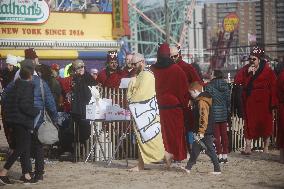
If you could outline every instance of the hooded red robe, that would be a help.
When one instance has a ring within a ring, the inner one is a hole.
[[[160,68],[153,66],[151,68],[154,74],[155,78],[156,91],[160,114],[160,118],[162,133],[163,140],[166,151],[174,155],[173,160],[182,160],[186,159],[186,150],[185,133],[183,112],[183,108],[187,106],[188,102],[188,85],[186,75],[178,65],[173,64],[166,67]]]

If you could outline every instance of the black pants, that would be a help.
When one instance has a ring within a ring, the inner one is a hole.
[[[91,130],[90,122],[89,121],[78,118],[76,118],[72,120],[75,122],[75,132],[74,134],[75,138],[75,142],[78,142],[83,143],[88,139],[90,138]]]
[[[30,152],[31,140],[31,135],[29,131],[24,128],[24,126],[20,125],[15,125],[13,129],[13,134],[15,139],[15,148],[13,152],[8,158],[4,166],[5,169],[9,170],[14,163],[17,159],[19,157],[21,157],[21,161],[22,171],[23,174],[29,173]]]
[[[213,146],[213,135],[204,135],[206,136],[202,139],[201,140],[205,145],[207,148],[206,153],[210,158],[213,163],[214,167],[214,171],[220,171],[220,167],[219,163],[215,150]],[[187,164],[186,168],[190,170],[191,170],[194,164],[196,164],[196,161],[202,149],[201,145],[196,141],[194,141],[190,155],[190,158]]]
[[[36,133],[33,133],[31,136],[31,158],[32,156],[35,160],[35,175],[43,175],[44,171],[44,153],[43,144],[39,143],[41,142],[39,141]],[[32,163],[29,158],[28,165],[28,172],[32,172]],[[24,161],[21,157],[21,164],[23,170],[23,163]],[[24,172],[21,173],[24,174]]]
[[[39,141],[36,133],[32,135],[31,148],[32,154],[35,159],[35,175],[42,175],[44,172],[44,153],[43,144]]]

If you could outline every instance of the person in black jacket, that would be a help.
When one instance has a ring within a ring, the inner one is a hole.
[[[91,132],[91,128],[90,123],[86,118],[86,106],[89,102],[91,98],[92,95],[90,90],[88,86],[92,86],[96,85],[96,82],[92,77],[85,69],[85,65],[83,61],[78,59],[72,63],[73,74],[72,75],[72,82],[71,105],[71,110],[72,120],[75,124],[75,131],[74,136],[75,142],[77,142],[84,143],[90,136]],[[75,155],[77,159],[76,152],[76,148],[75,150]]]
[[[195,140],[192,146],[192,149],[190,154],[190,158],[187,163],[186,167],[180,167],[188,173],[189,173],[196,161],[201,151],[201,150],[205,150],[206,153],[210,158],[214,166],[214,170],[211,174],[221,174],[220,166],[215,150],[213,146],[213,133],[214,119],[212,109],[212,98],[210,94],[204,90],[201,84],[197,82],[193,82],[190,86],[190,93],[193,99],[192,108],[194,116],[194,126],[193,131]]]
[[[33,86],[31,82],[32,77],[32,73],[27,69],[24,68],[20,70],[20,75],[21,79],[16,80],[14,86],[10,92],[6,94],[6,99],[4,104],[4,113],[6,120],[8,126],[13,128],[13,134],[15,138],[15,148],[12,154],[8,158],[3,168],[0,172],[0,182],[3,184],[12,184],[7,176],[8,171],[17,159],[20,156],[22,160],[22,171],[25,177],[24,183],[32,183],[33,181],[29,173],[30,144],[31,142],[31,133],[33,132],[34,124],[34,118],[39,114],[39,110],[34,107],[33,98]]]

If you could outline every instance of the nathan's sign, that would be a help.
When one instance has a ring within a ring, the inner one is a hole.
[[[43,0],[0,0],[0,23],[26,23],[37,24],[44,23],[48,18],[50,13],[48,4]]]
[[[75,40],[73,41],[81,40],[79,41],[86,40],[93,41],[95,40],[100,41],[104,41],[113,40],[112,33],[112,14],[89,14],[67,13],[51,12],[49,18],[45,23],[41,24],[0,24],[0,39],[29,40]]]
[[[238,28],[240,19],[239,18],[237,14],[235,13],[231,13],[229,14],[224,18],[223,23],[223,28],[225,32],[229,32],[229,33],[234,31]]]

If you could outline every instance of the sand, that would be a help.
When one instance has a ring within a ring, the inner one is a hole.
[[[221,165],[222,175],[212,175],[208,172],[213,171],[213,167],[207,155],[201,154],[196,165],[190,174],[185,173],[178,168],[174,168],[169,171],[164,169],[163,164],[156,164],[147,166],[148,169],[140,172],[131,172],[127,171],[126,162],[122,160],[118,161],[114,161],[108,168],[104,162],[85,163],[81,162],[80,163],[62,162],[54,161],[53,163],[44,165],[46,173],[44,177],[44,181],[33,185],[24,185],[20,183],[16,183],[12,185],[0,187],[2,189],[58,189],[92,189],[96,188],[101,189],[126,189],[130,188],[141,189],[183,189],[230,188],[241,188],[245,189],[250,188],[269,188],[271,189],[284,188],[284,164],[278,163],[279,151],[272,151],[268,154],[264,154],[260,152],[255,152],[249,157],[243,156],[237,153],[229,153],[229,163]],[[9,173],[10,178],[17,179],[20,177],[21,170],[19,166],[19,161],[11,169]],[[7,145],[2,130],[0,130],[0,148],[7,147]],[[129,166],[134,166],[136,162],[135,160],[129,160]],[[0,164],[1,168],[4,164],[3,160]],[[183,165],[187,162],[185,161],[181,163]]]

